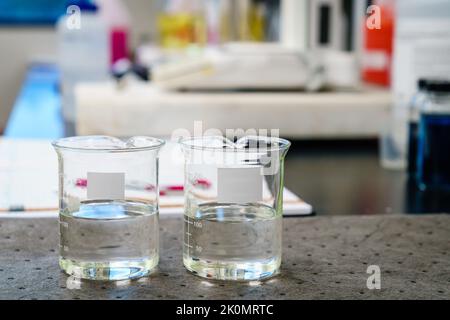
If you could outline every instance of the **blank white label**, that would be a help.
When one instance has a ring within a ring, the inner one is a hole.
[[[123,200],[125,196],[125,173],[115,173],[87,172],[87,198],[90,200]]]
[[[218,202],[225,203],[231,203],[244,204],[246,203],[262,201],[263,195],[263,176],[261,171],[261,167],[247,167],[243,168],[218,168]]]

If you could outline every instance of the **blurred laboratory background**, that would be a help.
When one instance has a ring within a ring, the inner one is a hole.
[[[138,135],[158,136],[169,139],[175,132],[217,129],[225,134],[226,130],[278,129],[280,136],[294,142],[286,159],[285,182],[287,188],[311,205],[316,215],[413,214],[450,212],[450,27],[450,1],[440,0],[96,0],[1,0],[0,5],[0,141],[50,140],[72,135],[107,135],[125,138]],[[12,150],[5,147],[0,158],[13,160]]]

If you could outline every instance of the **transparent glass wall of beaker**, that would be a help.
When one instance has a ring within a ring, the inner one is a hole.
[[[244,137],[233,143],[223,137],[211,136],[185,139],[181,141],[185,157],[185,202],[183,259],[185,267],[193,273],[206,278],[226,280],[256,280],[269,277],[278,273],[281,261],[282,215],[284,169],[284,158],[290,145],[287,140],[277,138],[259,137]]]
[[[135,278],[148,274],[158,263],[159,258],[158,213],[158,152],[164,141],[147,137],[134,137],[125,142],[119,139],[103,136],[87,136],[61,139],[53,143],[58,155],[59,169],[60,266],[68,274],[81,278],[100,280],[118,280]]]

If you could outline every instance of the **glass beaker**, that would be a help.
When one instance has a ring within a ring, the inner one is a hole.
[[[183,261],[186,268],[195,274],[211,279],[230,280],[254,280],[266,278],[278,273],[281,262],[282,216],[284,159],[290,145],[289,141],[280,138],[252,136],[242,137],[235,144],[220,136],[207,136],[183,139],[181,142],[185,157],[185,199]]]
[[[104,136],[81,136],[61,139],[52,143],[58,155],[59,165],[59,193],[60,267],[68,274],[80,278],[99,280],[119,280],[135,278],[148,274],[158,263],[159,258],[158,209],[159,192],[158,183],[158,153],[164,142],[156,138],[144,137],[133,137],[125,142],[116,138]]]

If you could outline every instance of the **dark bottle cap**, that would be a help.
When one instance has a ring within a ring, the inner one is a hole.
[[[417,82],[418,91],[419,90],[421,91],[426,89],[427,81],[429,80],[422,78],[420,78]]]
[[[69,0],[65,2],[67,6],[71,5],[75,5],[79,7],[81,12],[94,12],[98,11],[98,9],[97,5],[90,0]]]
[[[450,93],[450,81],[446,80],[433,80],[431,81],[427,81],[426,85],[426,89],[428,92],[445,93]]]

